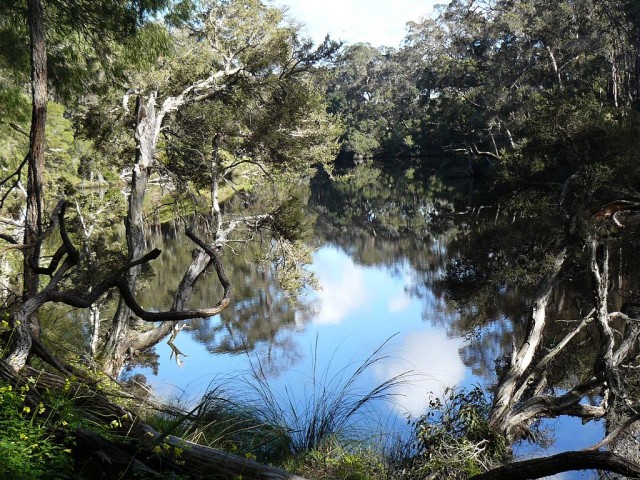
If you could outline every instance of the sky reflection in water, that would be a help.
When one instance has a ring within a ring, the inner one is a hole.
[[[256,362],[268,359],[278,364],[278,368],[264,370],[274,373],[269,378],[269,384],[279,392],[289,391],[288,395],[303,397],[310,381],[315,357],[316,371],[330,379],[336,376],[348,376],[369,355],[390,338],[382,353],[388,357],[365,374],[359,388],[366,389],[404,372],[412,371],[411,382],[394,387],[395,402],[379,413],[381,417],[402,419],[408,416],[416,417],[426,412],[430,391],[439,396],[445,387],[478,384],[486,387],[486,380],[473,375],[461,360],[460,351],[464,344],[462,338],[450,338],[442,327],[434,327],[428,318],[444,315],[428,306],[438,304],[431,298],[414,298],[407,293],[412,278],[411,269],[407,264],[394,265],[393,270],[387,267],[357,265],[348,254],[336,246],[327,243],[315,253],[313,267],[321,288],[307,294],[316,306],[310,322],[297,321],[293,329],[279,329],[275,336],[289,336],[290,350],[277,349],[269,352],[269,345],[261,345],[249,355],[220,354],[213,356],[185,330],[175,342],[187,356],[182,367],[169,359],[170,349],[164,342],[157,346],[161,365],[158,377],[146,373],[148,380],[163,397],[182,396],[196,402],[211,384],[227,384],[247,374]],[[592,423],[583,427],[577,419],[547,420],[543,425],[551,430],[557,442],[545,452],[552,453],[586,447],[602,439],[602,423]],[[527,456],[545,454],[539,446],[523,445],[517,448],[518,455]],[[587,478],[577,472],[556,478]],[[219,322],[219,316],[208,321]]]
[[[293,335],[295,346],[293,357],[282,360],[296,363],[269,380],[277,388],[301,386],[298,377],[306,377],[311,370],[315,349],[318,371],[336,374],[345,366],[358,364],[390,338],[382,353],[389,357],[377,365],[364,377],[370,387],[391,377],[409,371],[413,373],[411,382],[394,388],[396,401],[392,408],[402,415],[418,416],[426,411],[429,391],[440,394],[445,387],[473,381],[470,373],[460,359],[459,351],[464,341],[448,338],[444,330],[433,327],[423,320],[423,300],[412,298],[406,293],[409,276],[409,266],[398,268],[399,274],[390,275],[386,268],[356,265],[346,253],[328,244],[314,254],[313,269],[319,281],[320,290],[306,294],[315,298],[316,309],[310,323],[297,325],[294,331],[281,330],[276,335]],[[159,375],[147,377],[161,395],[172,396],[184,391],[196,400],[214,380],[230,374],[239,374],[248,370],[252,355],[212,355],[185,330],[175,342],[186,355],[183,368],[169,360],[170,350],[164,343],[157,347],[161,364]],[[209,321],[219,322],[217,317]]]

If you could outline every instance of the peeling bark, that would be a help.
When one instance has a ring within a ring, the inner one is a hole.
[[[136,156],[133,168],[128,204],[128,209],[125,223],[129,262],[142,257],[145,246],[144,217],[143,205],[154,159],[157,141],[155,134],[157,119],[155,106],[156,100],[156,92],[152,92],[143,104],[141,97],[137,96],[136,105],[136,124],[135,128]],[[111,374],[116,377],[126,358],[129,347],[127,339],[128,329],[132,313],[123,298],[121,298],[101,355],[105,363],[104,367]],[[129,290],[135,291],[139,267],[134,267],[127,274],[127,286]]]
[[[532,313],[527,333],[521,346],[513,353],[509,370],[499,382],[499,386],[495,395],[491,411],[490,424],[498,430],[508,432],[510,429],[508,419],[509,411],[520,399],[515,397],[517,392],[521,394],[518,388],[526,371],[530,367],[534,357],[540,346],[546,322],[546,308],[552,293],[554,283],[564,263],[566,256],[566,249],[563,249],[556,257],[550,272],[542,279],[537,289],[533,304]]]
[[[612,392],[617,395],[621,388],[621,380],[614,361],[614,353],[615,341],[612,329],[609,324],[608,300],[609,278],[609,251],[607,245],[599,245],[595,239],[590,242],[591,259],[590,264],[594,286],[594,291],[596,310],[596,324],[601,337],[601,344],[596,372],[604,378]]]
[[[178,95],[165,98],[160,108],[156,110],[157,92],[151,92],[144,101],[140,95],[136,99],[136,123],[135,130],[136,156],[132,174],[127,216],[125,222],[129,262],[142,257],[145,247],[144,202],[147,188],[154,165],[158,139],[167,115],[178,110],[185,105],[211,98],[229,86],[219,81],[241,73],[242,67],[232,67],[230,63],[223,69],[213,72],[206,78],[190,84]],[[130,329],[130,324],[136,314],[140,318],[142,310],[132,310],[129,304],[133,301],[132,295],[129,299],[121,298],[104,346],[101,352],[100,357],[105,368],[110,374],[117,376],[132,350],[142,350],[159,343],[158,337],[163,331],[165,336],[169,333],[175,324],[158,327],[150,334],[139,334]],[[130,271],[127,276],[127,287],[120,290],[125,294],[135,292],[139,267]],[[156,321],[174,321],[180,318],[156,317]],[[196,275],[190,280],[194,283],[200,273],[192,271],[185,275]]]

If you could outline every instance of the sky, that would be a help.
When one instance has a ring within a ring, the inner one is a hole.
[[[334,39],[350,43],[367,42],[376,47],[383,46],[398,47],[405,35],[405,26],[408,21],[417,21],[422,17],[428,17],[432,14],[434,5],[447,2],[443,0],[272,0],[272,4],[276,6],[288,6],[291,17],[306,25],[306,32],[317,43],[323,40],[327,32]]]

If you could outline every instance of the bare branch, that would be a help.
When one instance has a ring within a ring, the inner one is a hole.
[[[614,442],[617,438],[623,434],[630,428],[640,420],[640,414],[637,414],[627,419],[622,425],[621,425],[611,432],[602,440],[593,446],[586,450],[598,450]]]
[[[22,170],[27,163],[29,156],[28,154],[23,160],[16,170],[11,174],[0,181],[0,187],[1,187],[8,183],[12,178],[17,177],[11,186],[7,190],[0,199],[0,208],[3,207],[6,200],[12,191],[20,185],[22,174]]]
[[[111,288],[117,288],[126,304],[136,316],[145,321],[152,322],[178,321],[194,318],[206,318],[219,314],[231,301],[231,285],[225,273],[217,250],[211,248],[187,229],[187,235],[210,256],[224,290],[223,295],[219,302],[214,307],[203,309],[188,309],[177,311],[151,312],[146,310],[137,303],[124,275],[130,269],[142,264],[146,263],[160,256],[161,250],[155,249],[139,259],[123,266],[107,278],[92,288],[90,292],[83,296],[71,293],[51,290],[46,292],[46,300],[66,304],[78,308],[88,308],[102,295]]]
[[[493,404],[490,422],[495,428],[505,422],[508,416],[508,410],[513,403],[514,393],[525,372],[530,366],[542,340],[542,336],[546,321],[546,308],[551,296],[554,282],[564,263],[566,256],[566,247],[556,255],[553,267],[539,283],[533,306],[525,340],[517,351],[514,351],[510,367],[505,375],[501,380]]]
[[[516,403],[520,401],[526,390],[536,377],[540,375],[555,356],[562,351],[567,344],[592,320],[592,316],[596,309],[592,309],[582,320],[578,326],[570,331],[567,335],[538,362],[513,396],[513,401]]]
[[[585,419],[592,419],[601,418],[606,412],[603,406],[594,406],[579,403],[582,398],[602,387],[602,380],[595,376],[580,384],[575,386],[565,394],[558,397],[554,397],[549,395],[544,395],[533,397],[525,401],[507,415],[505,422],[510,430],[520,429],[529,422],[543,415],[553,417],[564,415],[576,416]]]
[[[30,137],[30,134],[21,127],[18,125],[12,122],[9,122],[9,126],[18,132],[22,134],[28,138]]]
[[[19,243],[18,241],[9,235],[4,234],[0,234],[0,239],[4,240],[9,243],[13,245],[18,245]]]
[[[565,452],[551,456],[515,462],[472,477],[468,480],[518,480],[535,479],[575,470],[604,470],[633,478],[640,478],[640,465],[636,461],[630,460],[610,451],[599,451],[584,450]]]

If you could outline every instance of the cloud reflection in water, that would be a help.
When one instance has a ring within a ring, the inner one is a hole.
[[[393,393],[397,395],[395,407],[402,414],[407,414],[413,417],[426,413],[428,407],[429,393],[433,392],[436,396],[440,396],[445,387],[459,385],[465,379],[466,369],[460,358],[459,351],[463,344],[463,339],[449,338],[443,331],[433,330],[428,331],[408,332],[401,337],[397,354],[385,363],[376,365],[375,374],[380,382],[409,370],[415,374],[410,381],[394,388]]]

